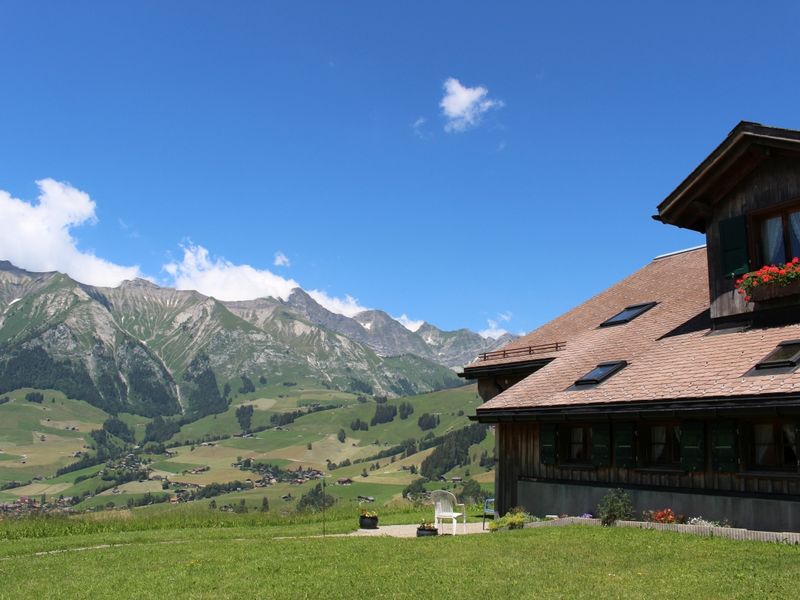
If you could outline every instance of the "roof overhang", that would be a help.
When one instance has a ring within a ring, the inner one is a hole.
[[[778,415],[781,410],[792,409],[800,410],[800,394],[769,394],[771,395],[671,399],[575,405],[493,409],[478,409],[476,415],[470,416],[470,420],[486,423],[516,422],[583,418],[592,419],[616,417],[624,417],[671,414],[675,416],[732,411],[771,411]]]
[[[800,131],[766,126],[756,123],[741,121],[726,138],[668,197],[657,206],[658,213],[653,218],[664,223],[704,233],[714,204],[771,155],[780,154],[800,155]]]
[[[485,377],[492,377],[502,375],[511,375],[527,373],[533,373],[551,362],[554,358],[550,357],[518,362],[497,364],[471,366],[465,367],[463,373],[457,373],[458,377],[470,380]]]

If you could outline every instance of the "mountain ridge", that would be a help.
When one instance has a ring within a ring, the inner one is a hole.
[[[392,396],[431,391],[460,383],[446,361],[459,360],[453,350],[445,356],[441,341],[435,348],[382,311],[368,311],[353,319],[328,311],[299,289],[286,301],[269,298],[226,303],[192,290],[179,290],[159,286],[147,280],[127,281],[114,288],[85,285],[59,272],[32,273],[3,260],[0,271],[0,393],[19,387],[56,388],[112,412],[133,412],[147,416],[181,414],[191,419],[222,410],[241,376],[266,377],[293,384],[300,380],[313,380],[331,388]],[[455,332],[444,332],[429,326],[443,340]],[[473,352],[473,345],[461,351],[462,356]]]

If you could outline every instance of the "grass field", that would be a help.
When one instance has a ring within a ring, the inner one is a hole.
[[[72,453],[84,449],[84,438],[92,428],[99,428],[108,415],[85,402],[66,399],[63,393],[51,390],[37,390],[43,393],[45,400],[41,405],[25,401],[25,395],[32,389],[21,389],[4,395],[10,398],[10,402],[0,405],[0,476],[0,483],[7,481],[26,481],[35,476],[50,476],[60,467],[73,461]],[[77,432],[68,428],[77,427]]]
[[[182,518],[150,516],[146,522],[136,516],[80,521],[71,529],[60,523],[0,524],[0,598],[38,597],[53,598],[238,598],[325,599],[394,598],[657,598],[796,598],[800,576],[800,547],[696,537],[668,532],[578,526],[545,528],[481,535],[416,539],[327,537],[301,538],[322,533],[318,516],[298,516],[291,520],[267,515],[218,515],[193,517],[187,514]],[[355,518],[333,510],[326,525],[329,533],[345,533],[354,528]],[[413,523],[415,515],[399,513],[394,518]]]

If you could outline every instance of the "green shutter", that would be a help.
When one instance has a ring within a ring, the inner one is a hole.
[[[557,425],[550,423],[542,423],[540,426],[540,463],[548,465],[552,465],[556,463],[557,455],[556,445],[557,429]]]
[[[633,423],[619,423],[614,425],[614,462],[615,466],[623,468],[632,468],[636,466],[635,442],[635,427]]]
[[[746,223],[746,219],[744,215],[718,221],[719,230],[721,265],[722,272],[725,277],[731,278],[749,272],[748,245]]]
[[[704,470],[705,464],[704,434],[704,426],[703,422],[695,421],[681,423],[681,468],[686,471],[700,471]]]
[[[610,465],[611,454],[610,441],[610,424],[593,424],[591,427],[591,455],[592,463],[596,466],[600,466],[604,467]]]
[[[712,466],[714,471],[723,472],[734,472],[738,471],[738,457],[736,440],[737,436],[737,431],[735,423],[714,423],[711,427],[712,453]]]

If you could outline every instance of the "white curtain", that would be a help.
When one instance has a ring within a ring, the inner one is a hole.
[[[765,264],[773,264],[785,262],[785,257],[783,241],[783,235],[782,220],[780,216],[762,221],[761,233],[762,247],[762,257]]]
[[[758,465],[768,465],[772,463],[774,446],[773,429],[773,424],[755,424],[753,429],[754,435],[755,457],[755,463]]]
[[[788,215],[790,233],[791,253],[792,257],[800,257],[800,211],[792,213]]]

